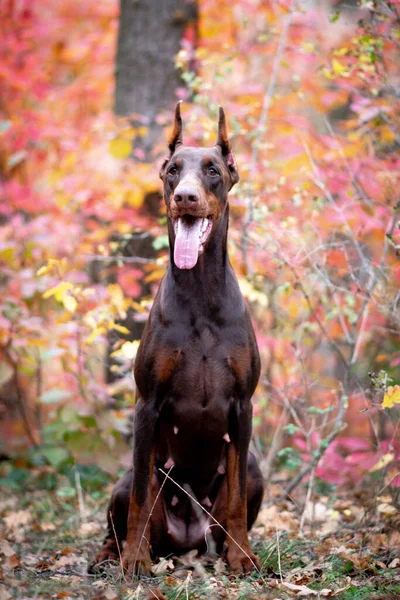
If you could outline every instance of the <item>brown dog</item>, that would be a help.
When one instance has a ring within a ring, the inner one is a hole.
[[[220,106],[217,144],[211,149],[184,146],[179,102],[175,114],[174,130],[169,144],[170,154],[161,169],[168,220],[170,261],[153,306],[142,337],[134,369],[137,391],[134,431],[133,467],[117,484],[113,491],[108,510],[108,532],[102,548],[93,561],[90,568],[106,560],[118,558],[118,550],[126,539],[122,555],[124,568],[129,571],[149,573],[151,565],[150,551],[154,557],[196,549],[203,552],[212,541],[218,554],[227,543],[227,561],[232,573],[249,572],[259,561],[249,547],[248,532],[257,516],[263,496],[262,476],[254,456],[248,451],[252,426],[252,395],[259,379],[260,367],[259,355],[251,320],[227,255],[228,213],[228,192],[239,179],[237,168],[228,138],[224,112]]]

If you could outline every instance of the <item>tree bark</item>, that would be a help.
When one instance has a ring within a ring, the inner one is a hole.
[[[179,73],[175,67],[174,59],[179,50],[185,29],[191,21],[197,23],[197,0],[121,0],[120,25],[119,29],[116,64],[116,78],[115,111],[117,115],[122,116],[138,115],[139,119],[144,117],[149,133],[140,140],[135,140],[135,147],[142,147],[147,160],[151,158],[151,152],[161,133],[161,127],[156,122],[156,117],[164,110],[171,110],[176,100],[176,90],[182,83]]]

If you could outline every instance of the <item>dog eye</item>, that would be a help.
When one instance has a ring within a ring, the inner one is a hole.
[[[168,171],[168,174],[171,175],[175,175],[177,174],[178,170],[176,166],[171,166]]]
[[[214,176],[218,175],[218,171],[213,167],[211,165],[208,169],[208,174],[212,176]]]

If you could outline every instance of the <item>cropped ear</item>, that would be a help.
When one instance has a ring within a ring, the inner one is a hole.
[[[177,146],[183,144],[182,137],[182,128],[181,107],[182,101],[179,101],[176,106],[175,113],[174,125],[173,130],[171,136],[169,140],[169,148],[171,152],[171,156],[173,154]]]
[[[221,106],[219,106],[218,121],[218,134],[217,141],[216,145],[220,147],[222,155],[230,172],[232,185],[231,187],[239,181],[239,176],[236,161],[229,141],[224,110]]]
[[[159,173],[160,178],[163,179],[164,175],[165,169],[177,146],[182,145],[182,128],[181,107],[182,101],[179,101],[176,106],[175,110],[175,114],[173,130],[170,138],[168,143],[168,147],[170,151],[170,154],[164,160]]]

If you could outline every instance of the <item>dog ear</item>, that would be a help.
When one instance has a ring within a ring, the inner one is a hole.
[[[232,186],[239,181],[239,176],[236,161],[233,153],[231,147],[228,136],[225,114],[223,108],[219,105],[218,120],[218,134],[217,141],[216,145],[221,148],[222,155],[226,163],[230,173],[231,177]]]
[[[172,156],[177,146],[183,144],[182,137],[182,128],[181,107],[182,101],[179,101],[176,106],[175,112],[175,116],[173,130],[171,136],[169,140],[169,148]]]
[[[179,101],[176,106],[175,110],[175,114],[173,130],[168,144],[169,149],[170,153],[164,160],[159,173],[160,178],[163,179],[164,175],[165,169],[177,146],[181,145],[183,143],[182,138],[182,128],[181,107],[182,101]]]

